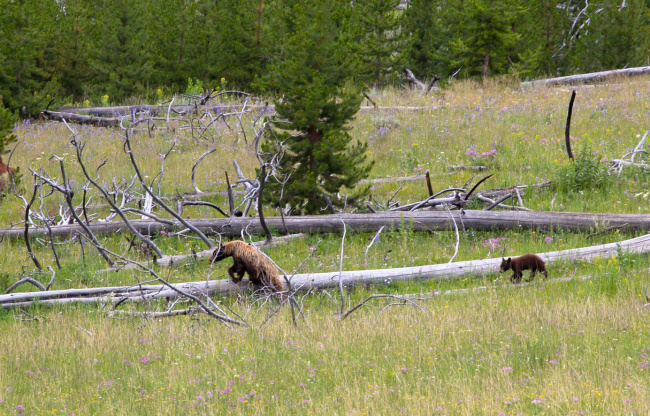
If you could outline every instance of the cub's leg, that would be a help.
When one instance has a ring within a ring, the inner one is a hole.
[[[534,280],[536,273],[536,268],[532,268],[530,277],[529,278],[527,281],[528,282],[530,282]]]
[[[515,283],[520,283],[522,279],[523,274],[521,270],[515,272]]]

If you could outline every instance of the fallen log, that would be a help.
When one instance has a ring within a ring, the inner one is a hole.
[[[468,277],[483,277],[498,270],[502,258],[493,258],[432,265],[387,269],[297,274],[291,278],[291,286],[300,290],[333,288],[339,285],[339,276],[346,287],[395,281],[414,280],[432,280],[437,281]],[[176,299],[180,294],[162,285],[148,285],[141,288],[136,286],[88,289],[74,289],[58,291],[19,293],[0,295],[0,307],[7,309],[29,306],[34,303],[49,305],[79,301],[86,303],[104,301],[108,302],[121,297],[127,297],[132,301],[139,301],[157,299]],[[635,238],[608,244],[538,254],[548,265],[556,262],[576,260],[585,261],[598,257],[605,258],[616,256],[621,250],[631,253],[650,253],[650,234]],[[247,288],[250,281],[246,278],[238,285],[229,280],[216,280],[173,284],[173,286],[184,292],[196,295],[210,296],[217,293],[222,294],[240,293]],[[79,297],[83,290],[93,297],[87,298]],[[58,294],[59,300],[51,295]]]
[[[61,112],[56,112],[48,110],[43,110],[41,115],[48,119],[56,120],[60,121],[73,122],[81,124],[89,124],[98,127],[115,127],[120,125],[121,118],[114,118],[98,117]]]
[[[243,104],[225,104],[203,105],[174,105],[170,107],[169,105],[145,105],[118,106],[108,107],[60,107],[58,110],[71,114],[85,113],[89,115],[105,117],[117,117],[129,115],[135,112],[145,112],[153,116],[160,115],[169,113],[182,115],[190,113],[196,114],[198,113],[202,114],[206,112],[219,113],[226,111],[243,107]],[[264,108],[264,105],[249,105],[245,108]]]
[[[391,182],[396,182],[415,181],[425,179],[425,175],[410,175],[412,176],[380,178],[370,179],[359,180],[359,184],[371,184]]]
[[[628,224],[628,229],[646,231],[650,226],[650,214],[624,214],[557,212],[502,212],[471,210],[451,212],[456,221],[460,221],[460,214],[466,229],[482,230],[525,229],[542,230],[561,229],[573,231],[592,231],[604,227]],[[446,212],[423,211],[419,212],[384,212],[360,214],[343,214],[281,217],[265,217],[269,229],[284,230],[291,234],[304,233],[337,233],[343,230],[342,219],[346,224],[349,230],[357,232],[373,232],[383,226],[397,230],[404,226],[411,227],[415,231],[446,231],[453,230],[452,220]],[[207,234],[219,234],[223,236],[238,237],[245,228],[251,235],[263,233],[258,218],[236,217],[234,218],[188,219],[187,222]],[[180,225],[175,220],[173,226],[149,220],[139,220],[135,219],[130,222],[141,233],[151,235],[162,232],[171,232],[179,229]],[[128,231],[124,223],[115,221],[103,223],[91,223],[87,226],[96,235],[106,235]],[[51,232],[54,237],[70,237],[83,232],[78,224],[51,226]],[[0,237],[23,238],[24,228],[0,228]],[[48,229],[44,227],[29,227],[29,236],[48,236]]]
[[[60,111],[67,114],[72,114],[85,113],[92,116],[111,117],[118,117],[131,114],[134,112],[146,112],[152,115],[166,115],[168,112],[181,115],[190,113],[197,114],[202,114],[209,112],[216,114],[231,110],[237,110],[242,108],[244,104],[226,104],[202,105],[177,105],[173,106],[165,105],[149,105],[145,104],[141,105],[104,107],[75,107],[65,106],[59,107]],[[401,110],[412,111],[441,108],[437,106],[361,106],[360,110],[364,111],[373,110]],[[271,104],[265,105],[260,104],[256,105],[247,104],[246,109],[267,109],[274,111],[275,107]]]
[[[541,87],[572,84],[588,82],[594,82],[601,81],[621,76],[636,76],[648,74],[650,73],[650,66],[643,67],[639,67],[599,72],[576,75],[568,76],[524,82],[520,83],[522,87]]]

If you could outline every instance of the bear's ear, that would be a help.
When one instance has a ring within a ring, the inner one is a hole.
[[[511,262],[511,258],[508,258],[507,262]]]

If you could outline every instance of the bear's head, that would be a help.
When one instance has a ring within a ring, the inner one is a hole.
[[[503,272],[504,272],[510,269],[511,267],[511,258],[508,258],[507,260],[504,258],[502,258],[502,261],[500,267],[500,271]]]
[[[230,256],[230,255],[227,250],[225,245],[221,245],[213,252],[211,260],[213,262],[218,262]]]

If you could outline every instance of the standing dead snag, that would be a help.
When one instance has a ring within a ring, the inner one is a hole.
[[[576,94],[576,90],[573,90],[572,93],[568,109],[566,125],[565,130],[565,140],[569,159],[572,161],[574,160],[574,156],[571,149],[570,136],[570,128],[572,112],[574,102]]]

